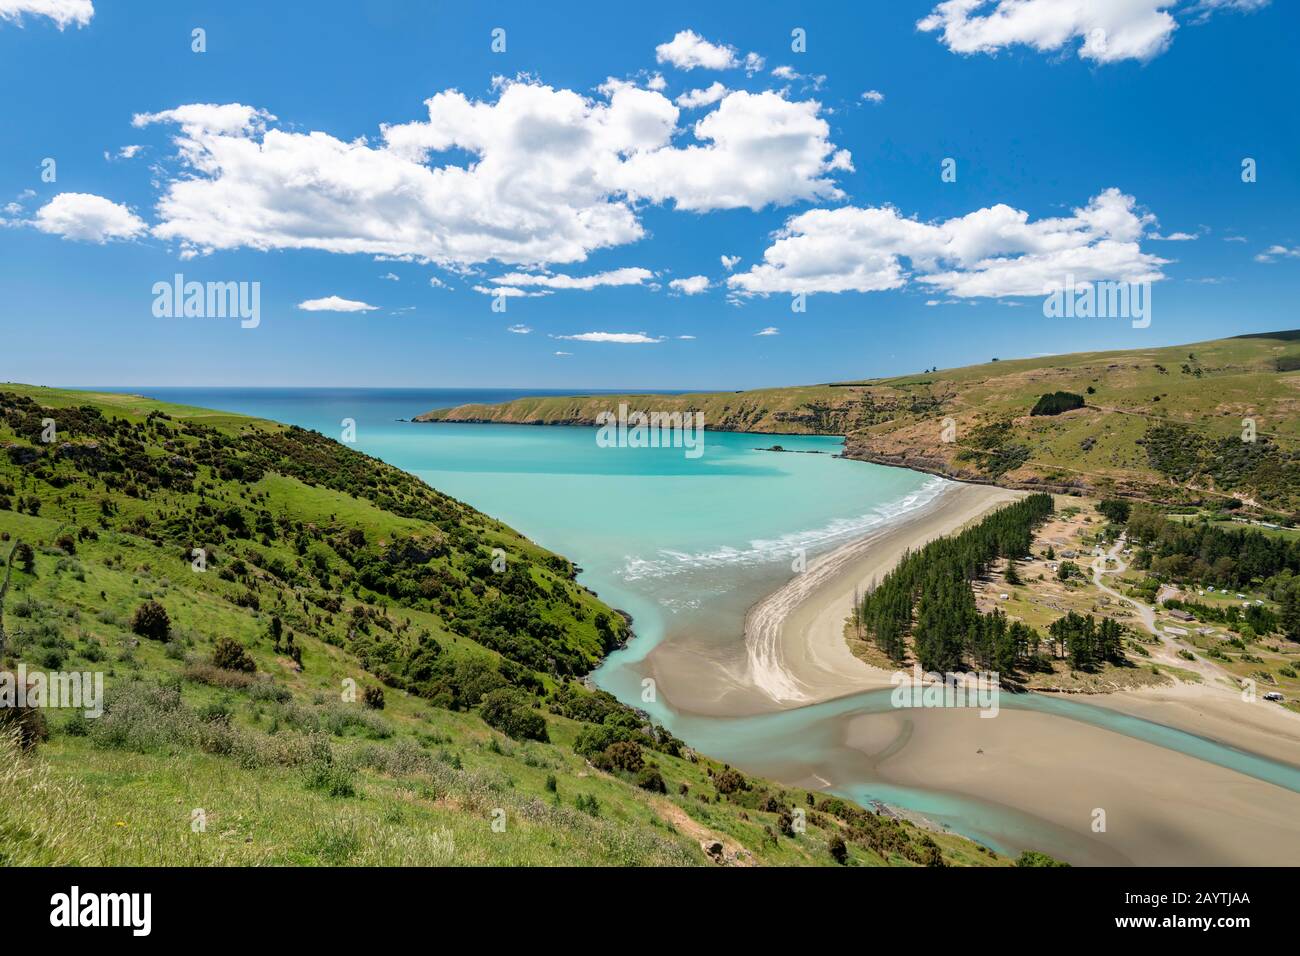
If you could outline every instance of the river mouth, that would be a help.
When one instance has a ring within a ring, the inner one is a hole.
[[[150,397],[267,417],[334,435],[343,417],[356,419],[358,447],[499,519],[584,568],[579,579],[612,605],[633,614],[636,637],[592,674],[596,683],[663,723],[692,747],[753,774],[850,798],[867,806],[878,800],[1009,854],[1035,848],[1076,864],[1251,865],[1295,862],[1294,824],[1300,805],[1295,768],[1160,725],[1158,708],[1149,720],[1055,698],[1005,704],[996,720],[970,710],[897,710],[884,692],[849,693],[803,707],[776,707],[747,682],[744,622],[749,609],[791,579],[797,559],[812,560],[849,540],[897,525],[943,483],[927,475],[816,454],[785,454],[757,450],[772,443],[752,434],[708,433],[705,453],[693,461],[675,449],[601,449],[591,428],[399,423],[439,398],[378,390],[337,390],[326,396],[277,389],[273,403],[253,390],[158,389]],[[781,437],[785,449],[839,452],[837,438]]]

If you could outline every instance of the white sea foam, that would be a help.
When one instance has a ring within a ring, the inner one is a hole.
[[[838,518],[821,527],[794,532],[770,539],[753,539],[744,547],[725,545],[693,553],[662,549],[652,557],[626,555],[621,577],[626,581],[660,578],[706,569],[788,562],[799,550],[811,556],[894,522],[932,501],[948,483],[946,479],[933,477],[917,490],[900,499],[882,504],[864,514],[847,518]]]

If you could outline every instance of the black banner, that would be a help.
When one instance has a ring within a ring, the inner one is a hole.
[[[0,897],[5,900],[6,926],[18,938],[77,935],[112,940],[116,945],[272,941],[339,943],[372,939],[379,928],[391,940],[435,928],[440,934],[526,934],[572,927],[621,933],[677,916],[693,928],[715,922],[730,940],[766,937],[775,919],[789,930],[803,923],[815,926],[819,938],[869,940],[878,929],[906,926],[946,934],[959,928],[1015,936],[1070,939],[1125,936],[1185,938],[1191,933],[1227,943],[1239,932],[1264,929],[1275,939],[1294,927],[1293,871],[1273,869],[1000,869],[825,869],[749,869],[544,870],[534,869],[0,869]]]

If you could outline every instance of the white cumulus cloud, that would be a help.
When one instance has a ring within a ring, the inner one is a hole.
[[[636,152],[620,165],[615,181],[632,198],[661,202],[672,200],[678,209],[694,211],[739,208],[759,209],[770,204],[784,205],[795,201],[842,197],[830,174],[854,169],[848,151],[834,149],[827,122],[819,116],[820,104],[813,100],[794,102],[775,92],[734,91],[723,98],[720,105],[693,126],[695,138],[705,144]]]
[[[814,209],[789,219],[764,254],[764,262],[727,279],[729,288],[740,294],[870,292],[901,288],[914,281],[936,292],[960,298],[1040,295],[1064,285],[1068,276],[1078,283],[1101,280],[1154,281],[1164,277],[1159,268],[1169,261],[1142,251],[1139,240],[1156,219],[1138,208],[1134,199],[1112,187],[1069,216],[1030,220],[1028,213],[1000,204],[944,221],[928,223],[905,217],[892,207]]]
[[[56,195],[50,202],[38,210],[31,224],[38,230],[68,239],[105,243],[110,240],[135,238],[146,231],[146,224],[126,206],[93,194],[67,192]]]
[[[586,291],[603,286],[616,286],[641,285],[654,276],[650,270],[638,267],[627,267],[584,276],[572,276],[564,274],[550,274],[512,273],[490,279],[494,284],[514,287],[529,286],[536,286],[557,290],[577,290]]]
[[[1179,0],[997,0],[945,0],[916,25],[921,31],[941,31],[941,41],[955,53],[990,53],[1015,44],[1028,45],[1040,51],[1057,51],[1079,39],[1078,56],[1104,63],[1126,59],[1147,60],[1165,51],[1178,24],[1169,11]]]
[[[22,26],[24,16],[40,16],[49,18],[54,21],[60,31],[70,25],[83,27],[89,24],[94,14],[94,9],[91,0],[0,0],[0,20],[15,22]]]
[[[791,101],[775,93],[731,92],[690,129],[695,141],[676,145],[679,108],[659,92],[627,86],[614,89],[606,102],[531,81],[502,81],[494,101],[472,100],[455,90],[440,92],[426,101],[428,120],[382,126],[379,141],[339,139],[324,131],[294,132],[275,128],[272,114],[243,104],[191,104],[134,117],[135,124],[174,123],[181,169],[168,181],[157,207],[156,236],[202,253],[220,249],[316,249],[338,253],[360,253],[462,268],[493,260],[523,267],[583,261],[593,250],[635,242],[645,234],[636,209],[638,202],[670,203],[686,211],[752,207],[840,196],[833,174],[853,169],[848,152],[836,149],[816,101]],[[459,151],[471,156],[456,162],[439,155]]]
[[[315,312],[319,311],[340,312],[350,313],[374,311],[379,308],[362,301],[350,300],[335,295],[331,295],[327,297],[302,301],[296,306],[299,310]]]
[[[709,87],[690,90],[678,96],[675,101],[676,105],[684,109],[691,109],[710,105],[722,99],[728,91],[722,83],[715,81]]]
[[[669,287],[677,291],[690,296],[705,292],[710,286],[710,281],[706,275],[696,275],[685,278],[674,279],[669,282]]]
[[[1162,53],[1169,46],[1179,25],[1174,14],[1185,14],[1199,24],[1218,11],[1253,12],[1267,6],[1270,0],[1201,0],[1179,6],[1179,0],[944,0],[916,25],[924,32],[939,32],[941,41],[955,53],[994,53],[1003,48],[1019,44],[1044,52],[1061,50],[1078,42],[1077,55],[1102,64],[1129,59],[1146,61]]]
[[[661,63],[669,63],[682,70],[691,70],[698,67],[716,70],[730,69],[738,65],[737,51],[734,47],[714,44],[706,40],[690,29],[679,31],[670,42],[659,44],[656,48],[656,60]]]
[[[496,297],[511,298],[534,297],[547,296],[553,294],[548,290],[530,292],[524,289],[505,285],[493,286],[473,285],[472,290],[481,294]]]
[[[1278,244],[1274,244],[1255,256],[1255,261],[1262,263],[1270,263],[1279,258],[1300,258],[1300,246],[1290,247]]]
[[[625,344],[655,344],[663,341],[662,337],[651,337],[642,332],[635,333],[587,332],[571,335],[559,335],[554,338],[587,342]]]

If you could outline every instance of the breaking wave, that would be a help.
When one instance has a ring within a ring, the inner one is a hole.
[[[868,532],[888,525],[933,501],[949,483],[945,478],[933,477],[917,490],[898,500],[881,504],[863,515],[836,519],[821,527],[786,534],[776,538],[751,540],[745,547],[723,545],[693,554],[665,549],[659,551],[652,557],[627,555],[620,576],[626,581],[662,578],[694,571],[737,566],[758,565],[788,561],[801,549],[810,557]]]

